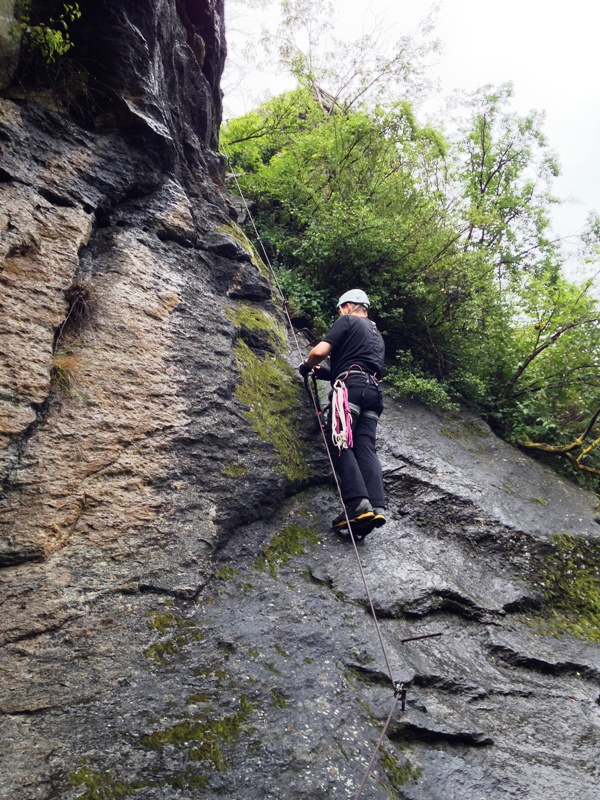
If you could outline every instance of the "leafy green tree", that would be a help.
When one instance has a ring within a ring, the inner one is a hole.
[[[382,24],[376,26],[373,32],[366,32],[357,40],[349,42],[335,36],[330,25],[335,12],[331,0],[281,0],[282,19],[277,34],[262,37],[267,49],[279,62],[280,66],[295,76],[301,86],[310,88],[319,102],[328,110],[337,107],[347,111],[351,108],[371,107],[396,101],[400,98],[414,97],[430,85],[426,75],[427,58],[440,50],[440,41],[432,39],[436,10],[432,10],[412,35],[405,35],[388,47]]]
[[[223,128],[223,147],[253,210],[263,240],[297,311],[306,311],[320,328],[328,326],[332,310],[325,301],[353,285],[368,290],[390,354],[389,382],[400,392],[447,409],[464,400],[478,407],[506,437],[529,448],[561,455],[577,470],[600,470],[600,444],[599,313],[589,282],[580,287],[562,277],[560,244],[550,238],[551,183],[559,167],[544,138],[540,114],[518,115],[510,110],[511,86],[487,87],[463,99],[448,133],[420,123],[408,99],[389,101],[391,94],[407,84],[400,56],[388,73],[376,59],[357,68],[349,50],[319,61],[317,41],[324,28],[313,27],[306,51],[292,41],[293,32],[312,25],[310,0],[285,2],[281,54],[298,79],[298,89],[273,99]],[[600,224],[593,218],[584,242],[584,259],[598,259]]]
[[[19,25],[25,45],[31,49],[39,51],[47,64],[51,64],[57,58],[68,52],[73,46],[69,31],[70,24],[76,21],[82,16],[78,3],[60,3],[55,16],[43,17],[41,11],[35,12],[29,0],[22,0],[22,4]]]
[[[462,100],[471,114],[459,124],[459,137],[456,143],[459,182],[462,188],[463,209],[467,230],[465,241],[466,249],[485,248],[487,257],[493,258],[499,281],[518,270],[528,268],[538,272],[557,266],[557,250],[549,238],[549,209],[554,200],[550,192],[551,180],[560,173],[555,155],[549,149],[542,130],[543,116],[535,111],[521,117],[508,109],[513,92],[512,84],[508,83],[496,88],[487,86]]]
[[[520,324],[515,320],[513,332],[512,370],[498,397],[496,415],[503,420],[503,427],[511,431],[511,439],[542,452],[545,448],[536,446],[541,442],[556,449],[578,440],[600,405],[600,308],[591,293],[592,281],[579,286],[558,278],[549,283],[535,277],[521,296],[519,306],[520,318],[528,322]],[[574,465],[580,468],[597,462],[597,455],[590,452],[589,458]],[[593,433],[593,425],[584,438]]]

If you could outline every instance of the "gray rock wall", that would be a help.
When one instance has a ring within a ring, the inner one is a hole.
[[[15,15],[16,4],[15,0],[0,0],[0,90],[9,86],[17,69],[20,46],[20,37],[17,30],[17,23]]]
[[[300,355],[287,343],[279,307],[263,268],[232,221],[237,215],[224,190],[224,165],[216,150],[225,41],[219,2],[88,1],[73,32],[74,56],[47,71],[29,54],[0,98],[0,590],[1,601],[0,796],[14,800],[238,798],[355,798],[394,701],[392,679],[408,688],[406,713],[396,706],[362,797],[421,800],[598,797],[600,654],[597,646],[544,636],[528,622],[541,600],[531,581],[532,565],[556,532],[598,539],[593,497],[521,456],[470,415],[442,418],[411,404],[389,403],[382,426],[381,450],[390,502],[390,522],[360,547],[366,587],[353,549],[329,533],[329,518],[338,511],[317,429],[284,355],[294,364]],[[381,640],[369,612],[367,587],[380,622]],[[403,639],[432,633],[444,636],[404,644]]]

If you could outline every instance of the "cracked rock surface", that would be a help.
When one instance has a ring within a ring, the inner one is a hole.
[[[147,571],[134,542],[115,570],[123,585],[101,586],[104,564],[81,561],[86,545],[66,546],[42,564],[24,564],[10,570],[14,586],[21,582],[51,611],[35,627],[11,630],[3,661],[10,677],[3,702],[4,734],[14,768],[6,785],[9,797],[86,797],[94,785],[109,797],[187,798],[191,797],[276,798],[355,797],[388,716],[394,711],[363,795],[374,798],[533,798],[577,796],[594,800],[600,783],[597,754],[600,732],[600,647],[567,637],[557,640],[535,632],[520,609],[536,607],[536,594],[528,585],[523,553],[540,546],[539,524],[510,528],[474,503],[467,512],[446,484],[437,487],[446,502],[426,511],[416,503],[419,519],[406,512],[406,494],[400,478],[408,459],[396,421],[427,420],[422,453],[439,427],[459,433],[474,423],[468,415],[444,420],[415,406],[389,403],[382,427],[382,452],[393,518],[357,548],[379,622],[380,642],[353,546],[326,529],[338,506],[330,488],[314,486],[284,500],[269,519],[236,526],[215,553],[212,575],[193,600],[133,581]],[[563,507],[579,507],[581,532],[594,531],[593,497],[523,458],[506,444],[496,441],[500,458],[488,458],[485,478],[456,481],[462,497],[485,494],[504,469],[524,472],[534,493],[558,480],[562,504],[546,513],[546,536],[563,529]],[[431,491],[431,466],[442,472],[446,461],[436,448],[425,469],[413,463],[407,480],[415,495]],[[479,424],[476,438],[453,439],[452,458],[457,472],[486,432]],[[405,713],[395,701],[391,678],[408,687]],[[451,526],[467,526],[470,536],[463,536]],[[432,634],[440,637],[403,641]]]

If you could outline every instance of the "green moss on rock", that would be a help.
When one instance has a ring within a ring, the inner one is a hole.
[[[275,344],[282,346],[285,342],[285,336],[284,331],[278,321],[272,316],[257,306],[246,303],[238,303],[237,305],[227,308],[225,312],[227,316],[237,328],[245,328],[250,331],[258,331],[270,333]]]
[[[381,764],[386,773],[391,786],[394,791],[392,792],[388,789],[391,797],[397,797],[396,790],[398,790],[410,780],[416,781],[421,773],[421,769],[413,767],[411,763],[402,758],[403,764],[397,756],[387,752],[382,752],[380,758]]]
[[[176,626],[174,613],[163,611],[151,611],[146,614],[147,624],[150,629],[158,631],[160,634],[164,634],[169,630]]]
[[[261,571],[269,571],[273,578],[277,576],[277,568],[286,565],[292,556],[300,556],[305,554],[307,546],[311,548],[315,547],[319,541],[319,536],[313,529],[304,527],[296,524],[292,524],[287,526],[275,535],[271,541],[255,559],[252,566]]]
[[[95,772],[88,765],[69,775],[71,786],[85,788],[85,792],[79,796],[79,800],[123,800],[137,793],[140,789],[145,788],[145,784],[136,782],[123,783],[113,778],[109,772]]]
[[[248,473],[248,468],[244,466],[236,464],[230,464],[225,466],[224,471],[227,476],[232,478],[236,478]]]
[[[160,782],[153,781],[143,782],[139,781],[125,782],[118,781],[108,771],[96,772],[88,766],[84,766],[69,776],[71,785],[75,787],[81,787],[85,789],[84,793],[79,796],[79,800],[121,800],[133,796],[142,797],[141,790],[163,788],[167,786],[178,789],[206,789],[209,783],[208,779],[203,775],[195,773],[192,769],[173,773]]]
[[[208,778],[204,775],[195,773],[192,769],[187,769],[187,770],[173,774],[165,783],[175,789],[187,789],[192,790],[196,789],[201,790],[208,788],[209,784]]]
[[[179,750],[186,750],[189,760],[207,762],[216,770],[221,772],[226,770],[227,764],[223,749],[224,745],[233,743],[241,734],[249,716],[255,707],[242,695],[239,710],[233,715],[214,718],[206,714],[187,715],[178,723],[165,729],[142,737],[141,742],[143,746],[156,751],[164,750],[168,746],[172,746]]]
[[[246,415],[259,437],[273,446],[276,454],[278,463],[276,468],[290,480],[296,482],[308,479],[309,472],[300,443],[301,439],[297,417],[301,388],[291,368],[283,358],[269,355],[259,358],[243,341],[239,341],[234,350],[239,366],[241,379],[235,391],[237,399],[247,407]]]
[[[272,700],[275,706],[279,708],[286,708],[288,705],[287,699],[285,697],[281,689],[276,688],[271,691]]]
[[[229,565],[227,565],[215,574],[215,578],[220,580],[227,581],[233,580],[239,573],[238,569]]]
[[[268,269],[252,242],[248,238],[240,226],[232,222],[221,226],[216,229],[218,233],[224,234],[229,236],[237,242],[249,255],[252,263],[262,276],[270,280],[270,277]]]
[[[542,626],[543,631],[552,635],[570,634],[583,639],[600,642],[600,541],[578,537],[568,534],[552,536],[552,548],[541,564],[537,586],[544,596],[546,603],[546,614],[544,619],[535,621]]]
[[[173,658],[183,654],[186,647],[193,641],[201,642],[205,637],[198,629],[198,625],[196,621],[179,617],[169,611],[160,610],[148,612],[146,616],[148,627],[162,635],[172,632],[174,633],[163,641],[155,642],[145,650],[144,655],[158,666],[163,667],[167,666]]]
[[[196,693],[189,696],[186,701],[188,705],[195,705],[208,702],[211,699],[207,693]]]

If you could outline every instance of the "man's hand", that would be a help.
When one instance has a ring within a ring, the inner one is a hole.
[[[306,378],[310,374],[312,370],[305,361],[298,366],[298,371],[303,378]]]
[[[319,380],[326,381],[330,381],[331,377],[331,373],[329,367],[322,364],[315,367],[314,372],[315,377]]]

